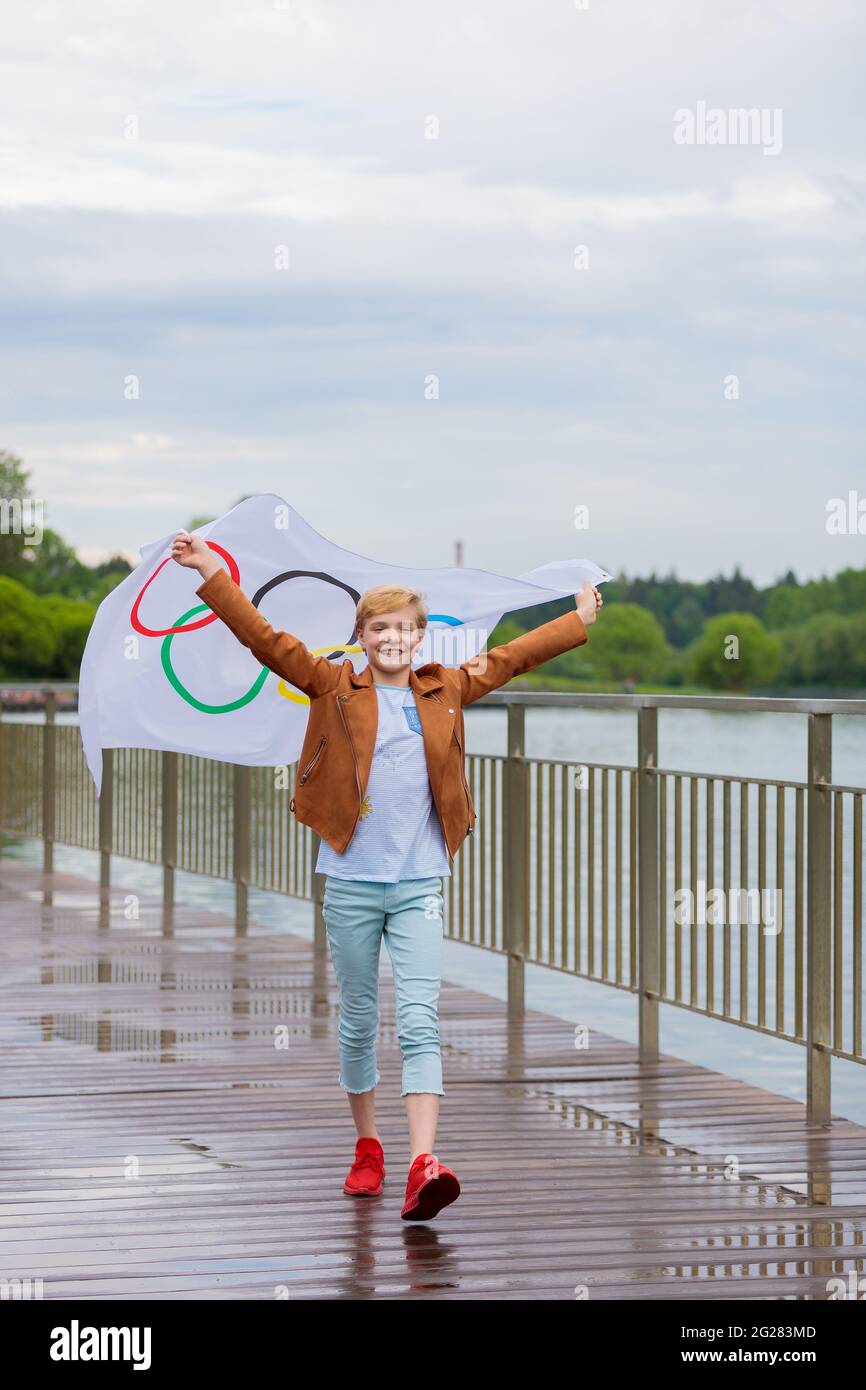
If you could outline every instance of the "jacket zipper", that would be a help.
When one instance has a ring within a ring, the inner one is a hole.
[[[326,742],[326,736],[322,736],[315,754],[307,766],[300,778],[300,785],[302,785],[307,779],[322,753]]]
[[[344,715],[343,704],[349,697],[345,694],[338,694],[337,703],[348,741],[352,752],[359,803],[352,832],[353,836],[361,812],[362,804],[362,795],[356,755],[353,741],[349,732]],[[352,837],[350,835],[349,844]]]
[[[471,822],[471,805],[468,787],[465,776],[463,747],[457,734],[455,727],[454,734],[460,753],[460,760],[461,776],[467,803],[467,814],[468,818],[467,833],[473,833],[473,828]],[[432,699],[441,704],[442,702],[435,692],[430,692]]]

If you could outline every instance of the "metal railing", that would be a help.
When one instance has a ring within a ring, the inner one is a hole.
[[[525,964],[533,963],[633,993],[638,998],[639,1054],[649,1060],[659,1055],[659,1004],[665,1003],[805,1046],[809,1121],[830,1122],[830,1057],[863,1063],[863,787],[832,783],[832,717],[866,714],[866,701],[498,692],[482,701],[507,710],[507,745],[504,755],[467,754],[467,774],[478,818],[445,880],[447,937],[508,956],[508,1010],[523,1012]],[[77,727],[55,721],[56,686],[47,686],[44,724],[0,721],[0,828],[44,840],[43,865],[50,872],[55,842],[99,851],[101,884],[108,886],[113,854],[162,865],[164,908],[171,914],[177,869],[234,881],[238,930],[246,929],[250,888],[270,889],[313,901],[316,945],[326,945],[321,905],[323,877],[312,872],[320,839],[288,812],[297,767],[249,768],[178,753],[136,749],[104,750],[103,794],[96,798]],[[710,774],[658,767],[658,709],[796,713],[808,717],[807,778],[801,781]],[[531,707],[631,710],[637,715],[637,758],[635,767],[525,756],[525,714]]]

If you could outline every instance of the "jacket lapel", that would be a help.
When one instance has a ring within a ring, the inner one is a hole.
[[[410,669],[409,684],[414,694],[424,741],[429,780],[433,788],[438,790],[445,772],[448,754],[456,717],[456,706],[449,706],[447,695],[443,694],[444,684],[436,663],[429,663],[415,670]],[[350,670],[348,697],[344,704],[344,711],[355,745],[362,785],[366,788],[372,761],[378,722],[378,708],[371,668],[368,663],[360,673]]]
[[[410,686],[414,692],[424,740],[428,774],[431,786],[437,793],[445,775],[448,754],[456,717],[456,705],[449,708],[449,702],[442,679],[433,668],[422,667],[417,671],[410,672]]]

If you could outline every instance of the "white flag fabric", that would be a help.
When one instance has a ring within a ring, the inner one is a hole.
[[[100,792],[103,748],[146,748],[182,752],[239,764],[277,767],[295,762],[301,752],[310,698],[262,665],[194,591],[203,582],[197,570],[178,565],[171,557],[171,544],[179,528],[141,548],[142,562],[101,602],[89,634],[80,669],[79,720],[86,761]],[[612,577],[590,560],[555,561],[513,578],[474,568],[412,568],[374,561],[340,547],[316,532],[290,504],[273,493],[249,497],[198,531],[273,628],[297,635],[315,655],[324,655],[338,664],[349,658],[359,673],[367,663],[366,653],[352,640],[357,599],[366,589],[388,582],[421,590],[430,613],[427,631],[412,660],[413,669],[431,660],[455,667],[477,655],[504,614],[580,592],[586,578],[598,586]]]

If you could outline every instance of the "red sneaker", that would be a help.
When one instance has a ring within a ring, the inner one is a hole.
[[[435,1155],[427,1153],[418,1155],[411,1165],[408,1176],[405,1201],[400,1216],[405,1220],[428,1220],[435,1216],[441,1208],[456,1200],[460,1193],[460,1185],[454,1171],[439,1162]]]
[[[357,1140],[355,1150],[355,1159],[346,1178],[343,1190],[350,1195],[365,1196],[380,1195],[383,1190],[385,1173],[383,1149],[379,1140],[372,1137],[362,1137]]]

